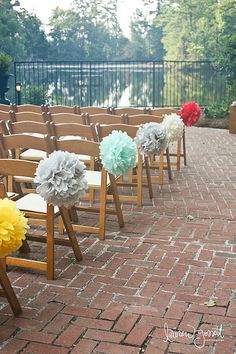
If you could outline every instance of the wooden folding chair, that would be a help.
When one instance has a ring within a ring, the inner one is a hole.
[[[71,246],[78,261],[82,260],[82,255],[73,229],[71,225],[68,209],[63,206],[58,208],[48,204],[44,201],[40,195],[31,193],[19,198],[16,203],[18,209],[24,212],[25,216],[29,218],[32,223],[35,219],[46,220],[46,237],[43,236],[27,235],[26,240],[19,252],[29,253],[29,248],[27,242],[29,240],[46,243],[46,261],[40,261],[12,256],[6,257],[6,264],[20,267],[33,269],[46,272],[48,279],[54,279],[55,265],[55,257],[54,246],[57,245]],[[35,174],[38,163],[30,161],[24,161],[16,159],[0,159],[0,175],[6,176],[14,176],[16,175],[33,179]],[[68,239],[58,238],[54,237],[54,218],[60,214],[62,216],[63,222],[68,235]]]
[[[52,151],[51,146],[51,142],[48,136],[35,136],[24,134],[16,134],[12,135],[0,135],[0,157],[5,158],[20,158],[25,160],[38,161],[44,158]],[[24,193],[28,193],[34,191],[31,186],[33,179],[23,175],[24,177],[20,176],[16,174],[14,178],[8,178],[8,192],[15,192],[21,195]],[[21,149],[26,149],[25,152],[21,153]],[[27,152],[26,156],[23,154]],[[22,184],[24,186],[22,189]]]
[[[56,124],[69,123],[82,124],[86,124],[85,114],[84,116],[84,114],[78,115],[80,114],[70,113],[55,113],[53,114],[49,112],[47,114],[48,117],[47,120],[50,121],[54,122]]]
[[[87,107],[80,107],[80,114],[82,114],[82,113],[91,115],[98,114],[110,114],[111,112],[110,113],[110,109],[111,108],[107,107],[106,108],[93,106],[89,106]]]
[[[168,172],[168,176],[170,180],[172,179],[172,175],[170,158],[169,147],[167,147],[166,152],[166,159],[167,163],[165,167],[164,162],[164,153],[161,153],[159,157],[159,161],[156,161],[156,156],[151,154],[150,159],[150,169],[158,169],[159,171],[159,176],[152,176],[152,180],[157,180],[160,185],[164,184],[163,183],[164,177],[164,169],[166,168]],[[135,125],[139,125],[148,123],[153,122],[158,123],[162,123],[163,119],[161,116],[157,116],[146,114],[138,114],[140,115],[125,116],[125,120],[127,124]]]
[[[185,134],[185,130],[184,129],[182,140],[181,138],[177,143],[177,153],[170,153],[170,156],[176,156],[177,158],[176,164],[177,168],[177,170],[180,170],[180,161],[182,156],[184,160],[184,164],[186,167],[187,163],[186,144]],[[166,114],[176,113],[176,114],[180,115],[180,110],[176,108],[169,107],[166,108],[161,108],[149,109],[148,112],[151,115],[156,115],[160,116],[160,115],[164,116]],[[182,148],[181,146],[183,143],[183,152],[181,152]]]
[[[95,115],[90,114],[86,114],[86,122],[88,125],[91,124],[98,124],[96,123],[103,124],[123,124],[125,123],[124,118],[123,116],[117,116],[110,114],[93,114]]]
[[[112,214],[117,216],[118,222],[120,227],[124,226],[123,216],[122,212],[116,183],[115,178],[112,174],[107,173],[105,169],[101,167],[101,171],[97,171],[85,170],[85,177],[88,182],[88,187],[99,191],[99,197],[100,207],[89,206],[75,205],[76,210],[88,212],[94,212],[99,214],[99,222],[98,226],[89,226],[78,224],[73,224],[74,230],[81,232],[92,233],[97,234],[102,241],[105,237],[105,224],[106,214]],[[60,150],[78,154],[85,154],[89,155],[94,158],[99,158],[100,151],[99,150],[99,143],[85,140],[59,140],[54,137],[51,138],[53,142],[56,150]],[[107,198],[107,189],[111,190],[115,206],[116,209],[106,208]]]
[[[33,112],[35,113],[42,114],[43,111],[44,113],[47,109],[45,105],[41,105],[41,106],[30,104],[26,104],[20,105],[12,104],[10,107],[12,108],[10,109],[16,113],[25,112]]]
[[[12,111],[10,111],[10,120],[13,122],[27,121],[31,121],[45,123],[48,119],[47,115],[44,113],[37,113],[28,111],[26,112],[19,112],[19,113]]]
[[[139,150],[138,155],[137,166],[136,171],[137,169],[137,174],[135,175],[131,173],[129,182],[125,182],[122,177],[122,182],[117,182],[117,184],[129,187],[133,187],[137,188],[137,193],[135,196],[131,195],[120,195],[120,200],[129,201],[136,201],[138,206],[142,206],[142,195],[143,187],[148,187],[149,195],[150,199],[154,198],[153,197],[153,192],[152,188],[150,171],[148,157],[144,156],[143,160],[142,155]],[[97,128],[98,134],[100,141],[105,137],[110,134],[115,130],[125,132],[132,138],[135,138],[138,128],[138,126],[133,126],[124,124],[102,125],[97,124]],[[144,183],[143,172],[143,161],[144,159],[144,164],[146,176],[147,183]],[[137,182],[132,182],[135,178]]]
[[[81,114],[78,111],[78,107],[76,106],[71,107],[71,106],[60,105],[57,105],[53,106],[47,106],[47,111],[51,113],[51,114],[66,113],[77,114]]]
[[[0,292],[0,296],[2,296],[6,297],[13,312],[15,316],[21,315],[22,311],[22,310],[19,302],[12,287],[6,272],[6,265],[5,256],[4,258],[0,258],[0,283],[1,287]],[[1,181],[0,183],[0,199],[6,198],[7,196],[4,185]]]
[[[87,125],[72,123],[67,123],[55,124],[54,122],[50,122],[51,134],[51,135],[56,137],[58,139],[83,139],[93,141],[98,141],[98,138],[94,128],[93,125]],[[95,168],[95,160],[93,157],[89,156],[86,154],[84,155],[80,154],[79,153],[78,158],[87,165],[90,170],[94,170]],[[93,204],[94,200],[94,190],[91,189],[89,193],[90,197],[90,203]]]

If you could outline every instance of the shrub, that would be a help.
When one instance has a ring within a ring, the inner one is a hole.
[[[11,66],[12,62],[12,57],[2,51],[0,51],[0,73],[7,73]]]
[[[230,104],[227,102],[223,102],[221,103],[213,104],[209,106],[204,109],[205,117],[208,118],[224,118],[229,114],[229,110]]]
[[[40,105],[45,104],[47,103],[49,99],[49,94],[48,96],[47,91],[42,85],[40,86],[31,86],[23,90],[22,89],[23,100],[25,104],[29,104]]]

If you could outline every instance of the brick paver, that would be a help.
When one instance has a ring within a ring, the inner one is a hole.
[[[8,274],[22,306],[23,314],[18,318],[14,318],[5,299],[1,298],[0,309],[0,353],[65,353],[152,354],[173,353],[236,354],[236,175],[236,135],[231,135],[225,130],[202,128],[186,128],[188,165],[179,171],[173,171],[173,181],[169,182],[166,174],[163,187],[154,184],[154,198],[151,202],[145,190],[143,208],[128,204],[123,204],[125,227],[119,230],[116,220],[113,216],[108,216],[106,239],[100,242],[95,235],[78,235],[84,257],[83,261],[77,263],[70,249],[62,247],[56,248],[56,281],[48,281],[44,275],[19,269],[12,269]],[[34,244],[32,248],[32,256],[42,259],[41,246]],[[43,233],[45,229],[34,227],[31,232]],[[215,306],[209,308],[205,303],[211,300],[215,300]],[[94,224],[94,217],[90,217],[89,221]]]

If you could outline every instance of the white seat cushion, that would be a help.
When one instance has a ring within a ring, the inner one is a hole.
[[[38,194],[30,193],[17,200],[16,202],[17,208],[18,208],[23,211],[45,213],[46,215],[47,209],[47,205],[43,198]],[[58,207],[55,207],[54,209],[54,213],[56,213],[59,211]]]
[[[90,187],[99,189],[101,186],[101,172],[99,171],[95,171],[85,170],[85,177],[88,183],[89,188]],[[110,183],[109,177],[107,174],[107,187]]]
[[[40,161],[41,160],[47,157],[47,153],[45,151],[34,149],[27,149],[27,150],[20,154],[20,158],[26,160]]]

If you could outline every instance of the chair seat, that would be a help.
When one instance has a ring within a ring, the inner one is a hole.
[[[47,157],[47,156],[46,152],[40,150],[34,149],[27,149],[27,150],[20,154],[20,158],[24,160],[28,160],[39,161]],[[78,154],[78,158],[82,161],[90,162],[90,156],[86,155]]]
[[[99,171],[94,171],[86,170],[85,173],[85,177],[88,183],[88,186],[92,188],[99,189],[101,188],[101,172]],[[107,186],[109,186],[110,182],[109,178],[109,174],[107,177]]]
[[[47,157],[47,153],[41,150],[33,149],[27,149],[27,150],[20,154],[20,158],[24,160],[28,160],[39,161]]]
[[[7,196],[9,199],[13,199],[17,197],[19,195],[17,193],[11,192],[7,192]]]
[[[47,210],[47,205],[43,198],[38,194],[30,193],[17,200],[16,202],[17,208],[23,211],[28,212],[33,212],[42,213],[46,214]],[[56,206],[54,209],[54,214],[57,214],[59,210]]]

